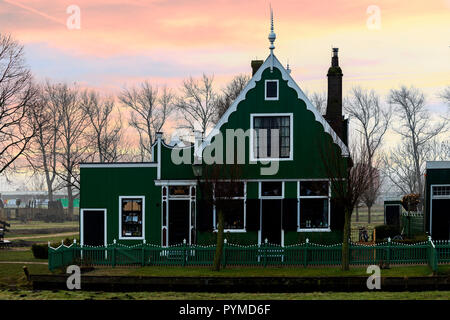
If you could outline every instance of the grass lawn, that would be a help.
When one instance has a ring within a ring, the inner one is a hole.
[[[16,249],[4,250],[0,250],[0,261],[14,261],[39,262],[47,262],[47,259],[35,259],[32,253],[31,248],[26,248],[18,250]]]
[[[416,300],[446,300],[450,299],[450,291],[401,292],[358,292],[354,293],[338,292],[291,293],[208,293],[176,292],[129,292],[125,293],[117,292],[98,292],[76,291],[51,291],[45,290],[41,291],[21,290],[0,290],[0,299],[44,300],[60,299],[65,300],[82,300],[86,299],[103,300],[115,299],[128,300],[184,300],[188,299],[197,300],[265,300],[269,299],[274,300]]]
[[[18,287],[24,287],[29,286],[27,281],[23,270],[23,266],[27,266],[28,270],[29,270],[30,274],[43,274],[48,273],[48,265],[15,263],[7,264],[2,263],[0,266],[0,288],[9,287],[9,286]]]

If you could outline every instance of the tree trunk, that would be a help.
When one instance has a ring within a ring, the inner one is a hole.
[[[68,200],[68,215],[71,216],[73,215],[73,195],[72,188],[70,183],[67,184]],[[69,174],[67,178],[70,179],[70,175]],[[71,180],[66,180],[69,181]]]
[[[356,217],[355,218],[356,222],[359,222],[359,207],[360,206],[356,205]]]
[[[371,222],[371,206],[367,206],[368,210],[368,224],[372,223]]]
[[[351,220],[350,222],[351,216],[351,211],[347,208],[345,208],[345,217],[343,234],[342,253],[342,270],[346,271],[349,270],[349,261],[350,259],[349,254],[349,250],[350,242],[349,244]]]
[[[214,258],[213,269],[215,271],[220,271],[221,263],[221,259],[223,250],[224,238],[224,217],[223,210],[219,208],[217,212],[218,216],[218,223],[217,238],[216,249]]]

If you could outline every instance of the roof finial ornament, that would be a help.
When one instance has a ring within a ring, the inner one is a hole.
[[[269,50],[270,48],[272,58],[271,71],[273,70],[273,60],[274,62],[273,55],[273,50],[275,49],[274,42],[276,39],[276,35],[274,32],[273,12],[271,5],[270,5],[271,23],[271,31],[269,34],[268,38],[270,42],[270,45]]]

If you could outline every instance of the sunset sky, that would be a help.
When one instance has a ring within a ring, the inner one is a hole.
[[[340,47],[341,64],[344,72],[344,91],[357,84],[386,93],[389,88],[403,84],[419,86],[428,94],[432,103],[437,101],[435,94],[450,82],[450,0],[371,0],[265,1],[150,0],[82,0],[59,1],[41,0],[5,0],[0,3],[0,31],[10,33],[25,46],[27,61],[37,78],[73,82],[111,92],[116,92],[125,86],[146,79],[156,84],[165,84],[176,87],[189,75],[198,76],[203,72],[214,75],[218,88],[237,73],[250,73],[250,60],[256,58],[265,59],[268,54],[269,10],[270,2],[274,10],[277,39],[275,52],[280,61],[291,64],[293,76],[301,87],[310,91],[324,90],[326,86],[326,72],[330,62],[331,46]],[[69,30],[65,24],[70,15],[65,11],[73,3],[81,9],[80,29]],[[371,4],[380,8],[381,30],[368,29],[367,20],[371,15],[366,11]]]
[[[9,33],[24,45],[27,63],[38,80],[49,79],[54,81],[77,82],[82,86],[95,88],[106,93],[117,93],[126,86],[145,80],[155,84],[179,87],[183,79],[191,75],[197,77],[203,73],[214,74],[218,90],[236,74],[251,72],[250,61],[256,58],[265,59],[269,53],[268,46],[270,3],[274,11],[276,39],[275,53],[281,62],[290,64],[293,76],[301,88],[310,92],[326,90],[326,73],[330,64],[331,46],[340,48],[340,62],[344,75],[344,93],[353,86],[357,85],[376,90],[385,98],[389,90],[402,84],[416,86],[426,93],[431,112],[441,113],[448,109],[437,96],[450,81],[450,0],[308,0],[265,1],[219,0],[126,0],[2,0],[0,4],[0,32]],[[67,20],[71,14],[65,11],[71,5],[79,6],[81,12],[80,29],[69,30]],[[367,22],[371,15],[368,11],[369,6],[377,6],[380,10],[380,29],[370,29]]]

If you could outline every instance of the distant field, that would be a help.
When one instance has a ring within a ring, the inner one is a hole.
[[[58,223],[48,223],[41,221],[32,221],[25,223],[15,220],[8,221],[11,226],[9,227],[10,231],[5,234],[5,239],[12,241],[13,245],[21,241],[25,241],[30,247],[32,243],[60,242],[66,238],[72,239],[79,238],[79,225],[78,221],[69,221]]]

